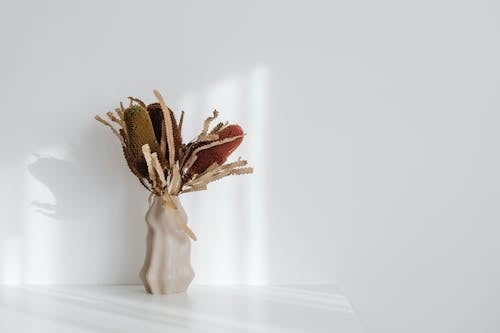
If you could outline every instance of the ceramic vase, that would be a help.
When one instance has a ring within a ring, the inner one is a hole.
[[[195,276],[190,261],[191,253],[191,240],[179,226],[176,220],[175,214],[179,213],[183,221],[187,224],[187,216],[177,196],[171,197],[177,208],[178,212],[171,208],[162,204],[162,198],[155,195],[145,217],[147,226],[146,247],[146,254],[144,264],[140,273],[140,277],[147,292],[151,294],[167,294],[185,292]]]

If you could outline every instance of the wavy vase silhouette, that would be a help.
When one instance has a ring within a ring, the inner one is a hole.
[[[185,292],[195,276],[190,262],[191,252],[191,241],[184,231],[180,228],[176,220],[175,214],[177,213],[173,208],[162,206],[162,198],[155,195],[153,201],[147,212],[145,218],[148,230],[146,240],[146,254],[144,264],[140,274],[141,279],[147,292],[153,294],[167,294]],[[176,206],[182,220],[187,224],[187,216],[177,196],[172,196],[172,199]]]

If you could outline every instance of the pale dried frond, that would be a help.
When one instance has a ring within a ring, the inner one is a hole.
[[[207,186],[205,185],[197,185],[195,186],[190,186],[185,189],[181,189],[183,190],[178,193],[185,193],[198,191],[207,190]]]
[[[121,142],[122,146],[125,146],[125,142],[124,139],[116,129],[108,122],[100,117],[101,116],[96,115],[94,118],[106,126],[108,126]]]
[[[217,169],[221,170],[225,170],[229,169],[243,166],[247,165],[248,162],[245,160],[241,159],[241,157],[239,157],[236,161],[228,163],[226,163],[222,165]]]
[[[206,135],[199,136],[198,141],[204,142],[208,142],[215,141],[219,139],[219,136],[216,134],[204,134]]]
[[[181,185],[181,177],[178,165],[176,162],[172,170],[172,176],[170,180],[171,184],[171,188],[170,193],[172,195],[177,195],[179,192]]]
[[[146,144],[142,146],[142,151],[147,165],[149,177],[152,183],[152,188],[157,191],[157,186],[155,172],[152,160],[151,152],[149,144]]]
[[[161,183],[161,188],[163,188],[167,186],[167,182],[165,178],[165,175],[160,163],[156,152],[155,152],[151,154],[152,162],[154,168],[156,172],[157,173]]]
[[[207,117],[205,121],[204,122],[203,128],[202,132],[199,137],[206,135],[208,132],[209,127],[211,122],[217,118],[219,114],[217,110],[215,110],[214,109],[213,114],[211,117]]]
[[[172,120],[170,116],[170,110],[166,104],[161,94],[156,90],[153,91],[158,100],[162,109],[164,117],[164,123],[166,134],[166,139],[168,146],[168,159],[169,169],[173,169],[172,168],[174,164],[175,152],[175,146],[173,134],[172,124]],[[162,142],[163,140],[163,134],[162,136]]]
[[[197,239],[194,233],[187,225],[183,220],[181,216],[178,208],[171,198],[168,193],[164,193],[162,197],[162,204],[164,207],[168,207],[172,209],[173,210],[173,214],[177,224],[189,237],[195,241],[197,240]]]
[[[118,114],[121,126],[121,127],[120,131],[119,131],[125,142],[126,145],[127,143],[127,131],[126,124],[124,120],[124,110],[123,112],[120,108],[116,108],[115,110],[116,114]]]
[[[132,103],[134,102],[138,104],[145,109],[147,108],[146,104],[141,100],[140,99],[129,96],[130,97],[126,97],[130,100],[130,105],[134,104]]]
[[[121,119],[118,118],[110,111],[105,114],[107,115],[109,119],[117,124],[122,128],[126,127],[125,124],[125,122]]]
[[[182,129],[183,123],[185,112],[183,111],[181,111],[181,114],[178,125],[179,129],[179,130],[182,134]]]
[[[219,122],[210,132],[210,134],[215,134],[228,125],[228,124],[227,120],[226,122]]]
[[[217,140],[218,138],[219,137],[211,133],[208,133],[209,127],[212,121],[216,119],[217,118],[219,114],[217,110],[213,110],[213,116],[209,117],[208,116],[204,122],[204,123],[202,131],[197,138],[197,141],[210,141]]]
[[[187,225],[182,219],[178,210],[177,208],[174,212],[174,215],[176,219],[176,221],[178,225],[192,240],[196,241],[197,239],[196,235],[194,233]]]
[[[150,186],[145,180],[145,179],[140,176],[136,175],[138,177],[139,181],[143,186],[144,187],[153,194],[154,193],[153,190]]]
[[[246,167],[242,168],[238,168],[225,170],[221,172],[215,174],[209,178],[206,182],[206,184],[213,182],[225,177],[233,175],[238,175],[249,174],[253,173],[253,168],[251,167]]]
[[[189,188],[201,188],[206,187],[207,184],[220,179],[227,176],[234,175],[248,174],[253,172],[253,168],[249,167],[244,167],[248,164],[246,160],[238,159],[237,161],[225,164],[220,166],[215,163],[208,169],[204,173],[193,179],[189,181],[184,184],[182,192],[193,191]],[[186,188],[184,191],[184,186]]]
[[[120,108],[115,108],[115,111],[118,115],[120,119],[120,120],[124,121],[124,110],[123,110]]]

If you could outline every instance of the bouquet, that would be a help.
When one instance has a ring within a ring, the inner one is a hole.
[[[252,173],[254,168],[247,166],[247,161],[240,158],[232,162],[226,162],[228,157],[241,143],[245,134],[239,125],[220,121],[211,127],[212,123],[218,118],[218,113],[215,109],[212,115],[205,120],[201,132],[189,142],[183,142],[182,131],[184,116],[183,110],[178,121],[173,111],[168,107],[160,93],[155,89],[154,94],[159,101],[148,105],[138,98],[128,97],[130,103],[126,109],[121,102],[114,112],[107,112],[107,120],[95,115],[96,120],[109,127],[120,141],[125,159],[130,170],[150,193],[148,211],[145,216],[148,229],[146,241],[146,257],[140,276],[148,293],[168,293],[185,291],[195,276],[190,264],[191,239],[196,240],[195,233],[187,226],[187,216],[178,198],[180,194],[196,191],[206,190],[209,183],[231,175],[239,175]]]

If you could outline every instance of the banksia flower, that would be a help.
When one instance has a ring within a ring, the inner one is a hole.
[[[128,150],[129,156],[132,160],[132,162],[139,173],[145,177],[148,175],[148,168],[142,152],[142,146],[146,144],[150,146],[152,152],[159,152],[159,145],[156,139],[151,121],[148,112],[141,106],[137,105],[133,105],[124,111],[124,120],[126,127]]]
[[[163,127],[163,113],[160,103],[152,103],[147,106],[147,110],[149,114],[153,127],[156,139],[159,144],[161,143],[161,139]],[[179,156],[180,149],[182,145],[182,139],[179,127],[175,117],[174,113],[169,109],[170,116],[172,124],[173,135],[174,139],[175,151],[175,159],[178,160]],[[168,143],[167,145],[167,152],[168,150]]]
[[[238,125],[230,125],[217,132],[218,140],[241,136],[232,141],[203,150],[198,153],[197,158],[193,165],[188,172],[188,179],[195,175],[202,173],[215,162],[219,165],[222,165],[226,161],[228,156],[240,145],[243,139],[243,129]]]

